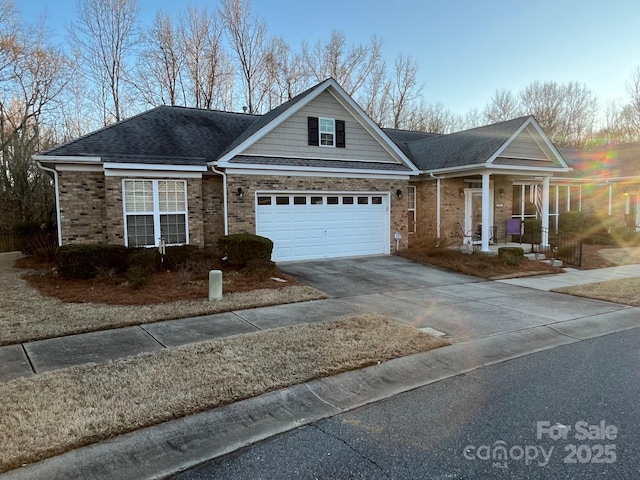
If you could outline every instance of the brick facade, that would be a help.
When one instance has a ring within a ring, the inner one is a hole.
[[[390,193],[391,204],[390,221],[390,251],[395,252],[396,244],[394,237],[395,232],[401,232],[402,238],[399,244],[399,250],[404,249],[408,247],[407,223],[407,203],[406,199],[408,182],[404,180],[390,180],[347,178],[310,177],[286,176],[228,175],[228,206],[229,234],[246,232],[255,233],[256,229],[255,220],[255,192],[272,190],[283,191],[316,191],[373,192]],[[400,188],[403,193],[402,199],[398,199],[396,192]],[[240,198],[236,193],[241,186],[244,196]]]
[[[102,172],[81,171],[83,172],[61,171],[59,177],[60,222],[63,236],[62,244],[103,243],[108,241],[105,206],[105,178]]]
[[[440,241],[448,245],[462,244],[463,235],[459,223],[464,226],[465,216],[464,178],[453,178],[449,179],[442,179],[440,185]],[[437,180],[430,179],[410,184],[416,185],[416,233],[411,236],[411,244],[429,243],[435,243],[437,236]],[[494,198],[493,210],[494,218],[493,225],[497,227],[497,241],[503,240],[506,229],[506,220],[512,217],[512,198],[513,192],[512,179],[506,176],[491,176],[493,182]],[[499,192],[502,187],[505,196],[500,196]]]

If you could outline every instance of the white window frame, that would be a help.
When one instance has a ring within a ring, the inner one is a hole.
[[[416,186],[409,185],[407,192],[407,200],[408,204],[407,211],[413,213],[413,230],[408,226],[408,234],[415,234],[417,230],[416,204]],[[410,200],[413,199],[413,201]]]
[[[161,215],[184,215],[185,219],[185,243],[175,243],[171,244],[167,243],[167,245],[189,245],[189,222],[188,207],[187,184],[186,180],[176,179],[160,179],[138,178],[122,179],[122,203],[124,219],[124,234],[125,246],[137,246],[135,245],[129,245],[129,237],[127,229],[127,218],[130,216],[153,216],[154,230],[154,245],[144,245],[144,247],[156,247],[160,245],[161,231],[161,223],[160,219]],[[153,207],[153,211],[135,212],[127,212],[126,197],[126,183],[135,181],[152,182]],[[159,184],[162,181],[181,182],[184,186],[184,210],[174,211],[160,211]]]
[[[319,137],[318,141],[320,147],[336,148],[336,124],[335,119],[331,118],[319,117],[318,120],[318,133]],[[323,140],[322,136],[323,134],[328,135],[329,133],[332,137],[332,145],[323,144]],[[332,127],[332,131],[323,131],[322,124],[323,126],[323,121],[331,122]]]

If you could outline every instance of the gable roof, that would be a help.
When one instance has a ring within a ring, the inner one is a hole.
[[[411,173],[417,174],[418,170],[405,153],[362,109],[344,90],[333,78],[328,78],[266,114],[254,124],[251,125],[243,135],[231,144],[215,162],[217,166],[225,168],[233,162],[236,166],[242,162],[234,161],[234,157],[242,155],[244,151],[292,116],[324,92],[329,90],[343,107],[366,128],[371,136],[377,139],[384,148],[402,165]]]
[[[632,142],[623,144],[609,145],[587,150],[563,148],[559,149],[569,165],[574,169],[567,177],[578,179],[610,180],[640,177],[640,142]]]
[[[203,165],[219,156],[229,144],[261,117],[254,115],[180,107],[161,106],[106,127],[42,153],[45,156],[66,156],[101,157],[103,161],[146,163],[194,164]]]
[[[566,170],[566,165],[560,154],[546,137],[533,117],[529,115],[502,122],[444,135],[427,137],[417,141],[407,143],[406,147],[413,162],[424,172],[478,166],[490,166],[520,133],[531,124],[543,140],[550,152],[559,162],[555,165],[544,165]],[[519,165],[511,164],[516,167],[540,167],[525,160],[518,160]],[[495,166],[507,166],[504,161],[495,162]]]

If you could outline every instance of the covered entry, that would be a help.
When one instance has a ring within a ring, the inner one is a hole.
[[[290,193],[257,192],[256,197],[256,233],[271,239],[274,243],[273,260],[278,261],[327,258],[389,253],[389,194],[385,193],[302,192]]]

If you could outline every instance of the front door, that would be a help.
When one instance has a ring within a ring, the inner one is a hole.
[[[469,234],[480,234],[482,222],[482,189],[472,188],[465,188],[465,232]],[[493,190],[490,191],[489,225],[493,227],[493,210],[492,206]],[[488,232],[492,232],[492,228],[490,228]]]

